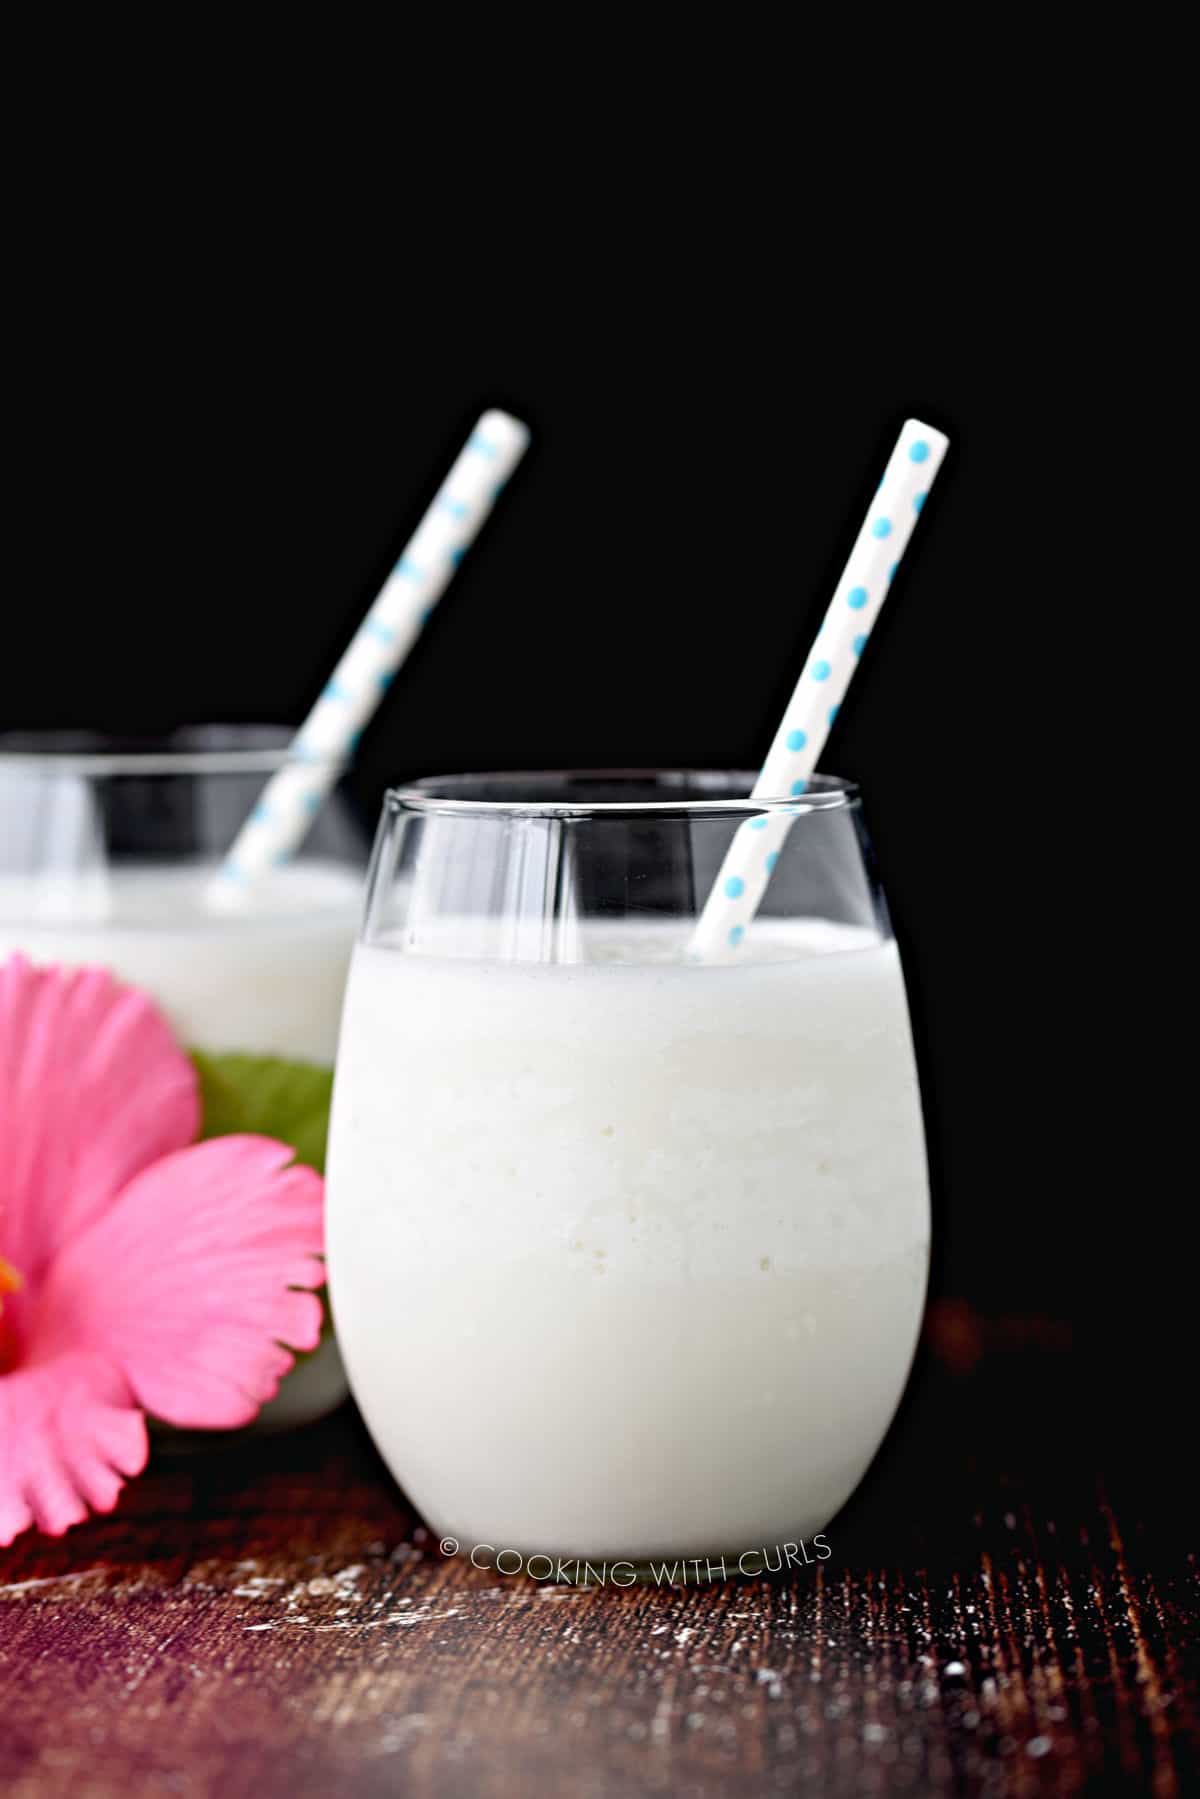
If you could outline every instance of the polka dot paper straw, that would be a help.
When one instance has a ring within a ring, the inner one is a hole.
[[[506,413],[494,409],[483,414],[292,744],[292,757],[268,783],[212,883],[208,895],[217,906],[234,904],[254,880],[296,851],[360,736],[529,443],[529,428]]]
[[[751,796],[770,800],[803,795],[948,445],[946,435],[913,419],[904,425]],[[690,946],[693,957],[706,960],[734,959],[765,892],[792,821],[788,813],[772,812],[748,821],[739,828],[698,921]]]

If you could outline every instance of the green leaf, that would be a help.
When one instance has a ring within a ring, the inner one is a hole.
[[[215,1055],[193,1049],[190,1056],[199,1074],[202,1108],[201,1140],[236,1133],[260,1134],[285,1142],[294,1148],[297,1160],[323,1174],[333,1076],[329,1069],[302,1062],[237,1054]]]

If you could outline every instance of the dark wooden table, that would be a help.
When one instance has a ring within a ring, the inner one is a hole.
[[[441,1553],[384,1474],[352,1410],[291,1438],[158,1465],[130,1487],[118,1513],[52,1542],[27,1535],[0,1559],[0,1790],[10,1799],[135,1799],[144,1794],[300,1799],[393,1794],[540,1796],[961,1793],[1188,1792],[1198,1780],[1197,1571],[1187,1506],[1129,1442],[1112,1443],[1100,1416],[1078,1423],[1068,1343],[1055,1326],[981,1327],[952,1310],[940,1314],[900,1422],[859,1496],[828,1532],[832,1558],[790,1577],[660,1589],[562,1589],[478,1569]]]

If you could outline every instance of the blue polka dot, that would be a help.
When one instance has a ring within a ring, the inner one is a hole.
[[[790,732],[786,739],[786,748],[793,752],[801,750],[807,745],[807,733],[801,729],[795,729]]]
[[[923,440],[918,440],[911,445],[908,453],[911,461],[915,463],[923,463],[929,457],[929,444]]]
[[[920,492],[914,496],[913,502],[914,510],[920,514],[927,496],[926,492]]]
[[[856,656],[861,656],[863,650],[867,641],[866,634],[859,634],[853,640],[853,651]]]
[[[730,876],[724,884],[724,891],[727,898],[734,899],[740,898],[745,890],[744,880],[738,876]]]
[[[423,571],[405,554],[396,565],[396,573],[410,578],[419,580],[423,578]]]
[[[394,671],[385,671],[378,676],[378,683],[380,691],[386,691],[390,685],[394,677]]]
[[[892,564],[889,571],[889,581],[894,580],[895,576],[900,565],[898,560]]]
[[[327,684],[321,697],[326,700],[341,702],[348,700],[349,696],[346,690],[338,681],[331,679]]]
[[[366,634],[385,644],[391,643],[395,637],[395,630],[379,620],[367,619],[365,627]]]
[[[741,942],[744,936],[744,927],[740,925],[735,925],[730,930],[728,936],[728,940],[731,946],[736,948]]]
[[[839,704],[835,704],[829,709],[828,716],[828,722],[831,727],[834,723],[839,711]]]
[[[315,815],[320,809],[323,796],[316,793],[310,793],[305,796],[303,802],[303,810],[310,815]]]
[[[890,535],[892,528],[891,521],[885,517],[881,517],[872,522],[871,531],[873,536],[878,539],[883,539]]]
[[[831,666],[829,662],[824,660],[818,660],[812,665],[811,673],[814,680],[822,682],[829,678],[831,671]]]
[[[432,615],[434,607],[430,605],[422,609],[418,616],[418,620],[419,624],[424,625]]]
[[[866,606],[868,599],[868,593],[865,587],[856,586],[850,590],[847,597],[849,606],[853,609],[859,610]]]
[[[773,872],[778,860],[778,851],[770,851],[765,859],[765,866],[768,874]]]
[[[802,794],[806,790],[807,782],[803,779],[798,779],[792,783],[791,790],[791,795],[796,796]]]
[[[443,496],[438,502],[440,509],[458,521],[466,517],[469,509],[465,503]]]
[[[271,816],[271,809],[261,802],[255,806],[251,815],[253,820],[260,823],[264,823],[268,822]]]
[[[497,447],[479,433],[472,436],[468,447],[473,449],[490,460],[495,460],[499,453]]]
[[[756,830],[763,830],[767,828],[768,820],[766,816],[761,816],[752,820],[750,824],[750,828]]]
[[[452,565],[456,567],[461,563],[466,553],[465,547],[458,547],[450,551],[449,560]]]
[[[357,749],[362,736],[362,730],[361,728],[351,734],[347,741],[347,747],[352,751]]]

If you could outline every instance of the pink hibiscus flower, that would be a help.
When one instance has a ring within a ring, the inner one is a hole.
[[[323,1181],[280,1142],[244,1134],[193,1144],[201,1120],[197,1077],[153,1002],[99,969],[34,969],[18,955],[0,969],[0,1547],[33,1523],[51,1535],[115,1504],[124,1479],[141,1471],[149,1455],[145,1411],[180,1427],[230,1427],[248,1423],[294,1363],[284,1343],[308,1350],[318,1343],[322,1303],[310,1289],[323,1283]]]

